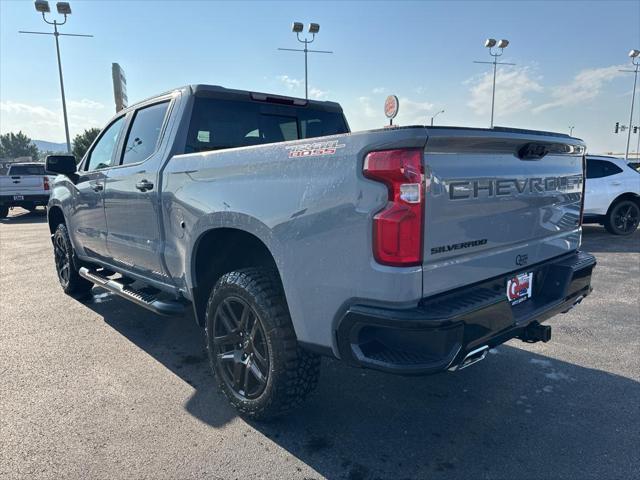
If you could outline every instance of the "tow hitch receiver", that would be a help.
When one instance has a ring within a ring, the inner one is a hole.
[[[539,341],[548,342],[551,338],[551,327],[546,325],[542,325],[536,321],[534,321],[526,327],[522,333],[517,337],[521,340],[528,343],[535,343]]]

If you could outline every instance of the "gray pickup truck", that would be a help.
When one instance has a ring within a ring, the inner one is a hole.
[[[197,323],[204,328],[210,363],[220,387],[239,412],[258,419],[280,414],[301,401],[316,386],[322,354],[359,366],[401,374],[424,374],[461,369],[483,359],[489,349],[515,337],[527,342],[549,341],[551,328],[539,322],[571,309],[590,293],[594,256],[580,251],[585,145],[579,140],[562,134],[501,128],[486,129],[410,126],[351,133],[339,104],[227,89],[215,86],[196,85],[180,88],[129,107],[110,121],[79,164],[70,156],[49,156],[46,170],[60,174],[53,181],[48,217],[58,277],[66,294],[87,293],[94,284],[162,315],[180,315],[192,307]]]

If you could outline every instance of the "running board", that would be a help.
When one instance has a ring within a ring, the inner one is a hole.
[[[97,286],[105,289],[153,312],[165,316],[177,316],[181,315],[185,312],[186,304],[178,300],[159,300],[156,295],[141,292],[119,282],[103,276],[96,272],[85,267],[81,267],[78,272],[80,276],[92,282]]]

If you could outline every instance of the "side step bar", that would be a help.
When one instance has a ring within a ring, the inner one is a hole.
[[[165,316],[176,316],[181,315],[185,312],[186,304],[177,300],[160,300],[154,294],[150,294],[138,291],[117,281],[103,276],[96,272],[85,267],[80,267],[79,272],[80,276],[92,282],[96,285],[124,298],[155,313]]]

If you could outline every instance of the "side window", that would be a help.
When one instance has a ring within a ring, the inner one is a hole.
[[[114,157],[115,159],[114,151],[118,144],[125,117],[123,116],[118,119],[105,130],[100,139],[89,155],[87,164],[84,169],[87,171],[93,171],[112,166],[115,162]]]
[[[600,178],[604,175],[602,175],[601,161],[587,159],[586,171],[586,175],[588,179],[595,178]]]
[[[605,177],[617,174],[623,172],[621,171],[623,170],[613,163],[604,161],[606,162],[601,162],[605,165],[603,166],[604,170],[604,175]]]
[[[606,177],[617,174],[623,171],[616,165],[611,162],[602,160],[591,160],[587,159],[587,178],[601,178]]]
[[[168,107],[169,103],[168,101],[140,109],[135,114],[132,124],[126,137],[122,165],[137,163],[145,160],[155,151],[160,133]]]

